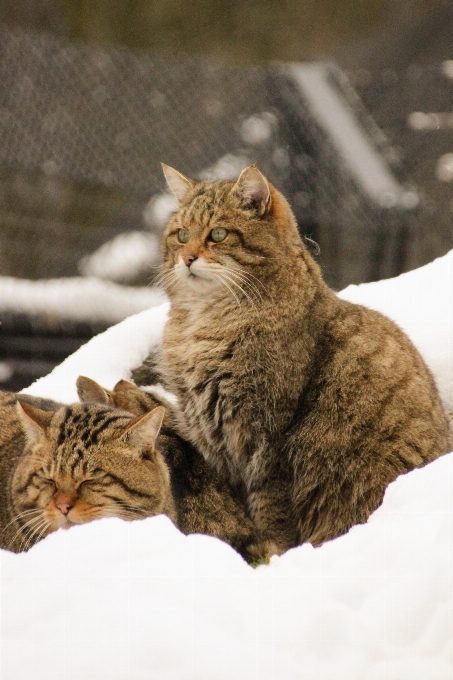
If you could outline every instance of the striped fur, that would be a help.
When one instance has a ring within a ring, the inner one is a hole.
[[[217,537],[228,543],[239,552],[248,563],[265,562],[270,555],[271,546],[261,538],[257,529],[248,516],[244,504],[233,491],[228,483],[221,479],[205,461],[196,449],[177,435],[175,428],[175,416],[172,406],[160,397],[139,389],[132,383],[122,380],[115,387],[113,391],[106,390],[89,378],[80,375],[77,381],[78,394],[81,400],[109,404],[128,411],[137,416],[144,414],[160,405],[165,407],[166,413],[159,436],[159,448],[169,468],[172,494],[175,506],[176,517],[175,522],[179,529],[186,534],[201,533]]]
[[[154,446],[164,412],[161,408],[141,418],[136,418],[129,413],[106,406],[76,404],[71,406],[58,406],[56,410],[43,410],[29,403],[37,400],[25,398],[19,406],[15,394],[0,393],[0,415],[2,422],[0,441],[0,483],[2,487],[0,510],[0,547],[18,552],[26,550],[51,532],[105,517],[118,517],[128,520],[138,519],[164,512],[174,517],[168,469],[160,453]]]
[[[177,395],[180,406],[178,429],[217,471],[245,495],[252,518],[280,552],[307,540],[315,546],[344,533],[354,524],[365,522],[382,501],[385,489],[398,475],[421,466],[447,452],[453,446],[448,425],[433,378],[412,343],[394,323],[374,311],[338,299],[323,281],[320,270],[301,241],[293,214],[284,197],[253,166],[245,170],[237,182],[196,182],[179,177],[176,182],[180,207],[169,222],[163,238],[164,269],[162,279],[171,300],[170,316],[165,328],[160,368],[167,387]],[[164,168],[170,187],[175,170]],[[218,229],[227,229],[227,236],[216,242]]]

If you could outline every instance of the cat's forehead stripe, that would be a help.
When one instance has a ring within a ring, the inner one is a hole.
[[[97,428],[93,430],[92,435],[92,441],[95,445],[98,442],[99,434],[104,430],[110,425],[115,422],[120,421],[120,420],[124,422],[124,416],[116,415],[111,415],[110,417],[105,419]]]
[[[193,196],[189,204],[182,208],[178,214],[179,222],[182,224],[192,222],[201,223],[204,227],[208,226],[216,211],[220,207],[219,204],[224,196],[225,192],[224,184],[217,186],[213,185],[211,186],[203,184]]]
[[[71,462],[70,468],[71,474],[74,474],[76,469],[80,464],[84,458],[85,452],[78,446],[74,448],[73,455],[73,459]],[[83,471],[83,464],[82,466],[81,465]]]
[[[57,444],[57,449],[61,451],[62,457],[58,464],[62,464],[63,458],[67,460],[68,456],[76,450],[77,452],[77,461],[81,459],[83,451],[88,452],[90,447],[98,443],[100,434],[110,426],[119,421],[126,423],[129,419],[125,418],[124,414],[119,414],[110,410],[97,409],[93,414],[93,410],[84,406],[81,413],[78,405],[75,413],[71,407],[67,408],[66,416],[61,424]],[[74,450],[74,439],[76,440],[78,448]]]

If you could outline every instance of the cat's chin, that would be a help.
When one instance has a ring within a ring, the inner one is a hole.
[[[210,266],[203,258],[199,258],[192,264],[190,268],[185,265],[181,259],[175,267],[179,290],[183,290],[200,294],[209,293],[216,289],[219,289],[222,285],[218,275],[212,270]]]
[[[220,289],[221,285],[219,281],[216,278],[198,274],[188,274],[180,277],[178,281],[178,289],[184,291],[191,293],[196,293],[197,295],[210,293],[214,290]]]
[[[66,519],[66,522],[58,528],[60,528],[66,530],[73,528],[71,527],[82,525],[90,522],[100,518],[84,518],[79,521],[75,521],[70,519]]]
[[[76,524],[72,522],[69,521],[60,527],[60,528],[64,530],[68,530],[75,526],[76,526]]]
[[[190,275],[184,283],[189,289],[197,292],[198,293],[207,293],[219,287],[218,283],[216,280],[205,278],[201,276],[197,275]]]

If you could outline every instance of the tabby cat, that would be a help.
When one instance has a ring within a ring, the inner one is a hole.
[[[2,425],[0,432],[0,547],[16,552],[25,551],[51,532],[105,517],[120,517],[128,521],[162,513],[174,517],[175,513],[170,488],[168,469],[160,453],[154,446],[164,415],[164,408],[159,407],[139,419],[127,412],[110,407],[78,404],[66,406],[24,395],[0,392],[0,417]]]
[[[163,399],[139,389],[133,384],[124,380],[118,382],[113,391],[106,390],[88,377],[80,376],[77,381],[77,388],[80,400],[108,404],[129,411],[137,416],[144,414],[160,405],[164,406],[166,411],[159,437],[159,448],[169,468],[172,495],[175,506],[175,523],[184,534],[201,533],[217,537],[233,546],[248,563],[260,563],[268,561],[270,546],[261,539],[256,528],[247,515],[244,505],[233,493],[229,485],[221,479],[206,463],[201,455],[187,442],[177,435],[173,422],[174,416],[173,407]]]
[[[381,503],[387,486],[399,475],[422,466],[450,450],[452,446],[448,423],[432,376],[408,337],[391,321],[377,312],[339,299],[324,283],[319,267],[306,250],[292,212],[283,195],[273,187],[254,165],[245,169],[236,182],[194,181],[163,165],[167,183],[179,201],[179,207],[168,223],[163,240],[164,271],[163,280],[172,305],[164,333],[160,368],[166,385],[179,399],[178,431],[201,452],[208,463],[244,496],[254,522],[274,544],[277,553],[307,541],[316,546],[347,532],[353,525],[364,522]]]

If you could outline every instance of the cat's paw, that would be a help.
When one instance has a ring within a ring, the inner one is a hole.
[[[246,546],[241,552],[242,557],[247,561],[250,566],[255,567],[269,563],[271,556],[276,554],[278,555],[282,553],[282,551],[273,541],[267,540],[259,540]]]

